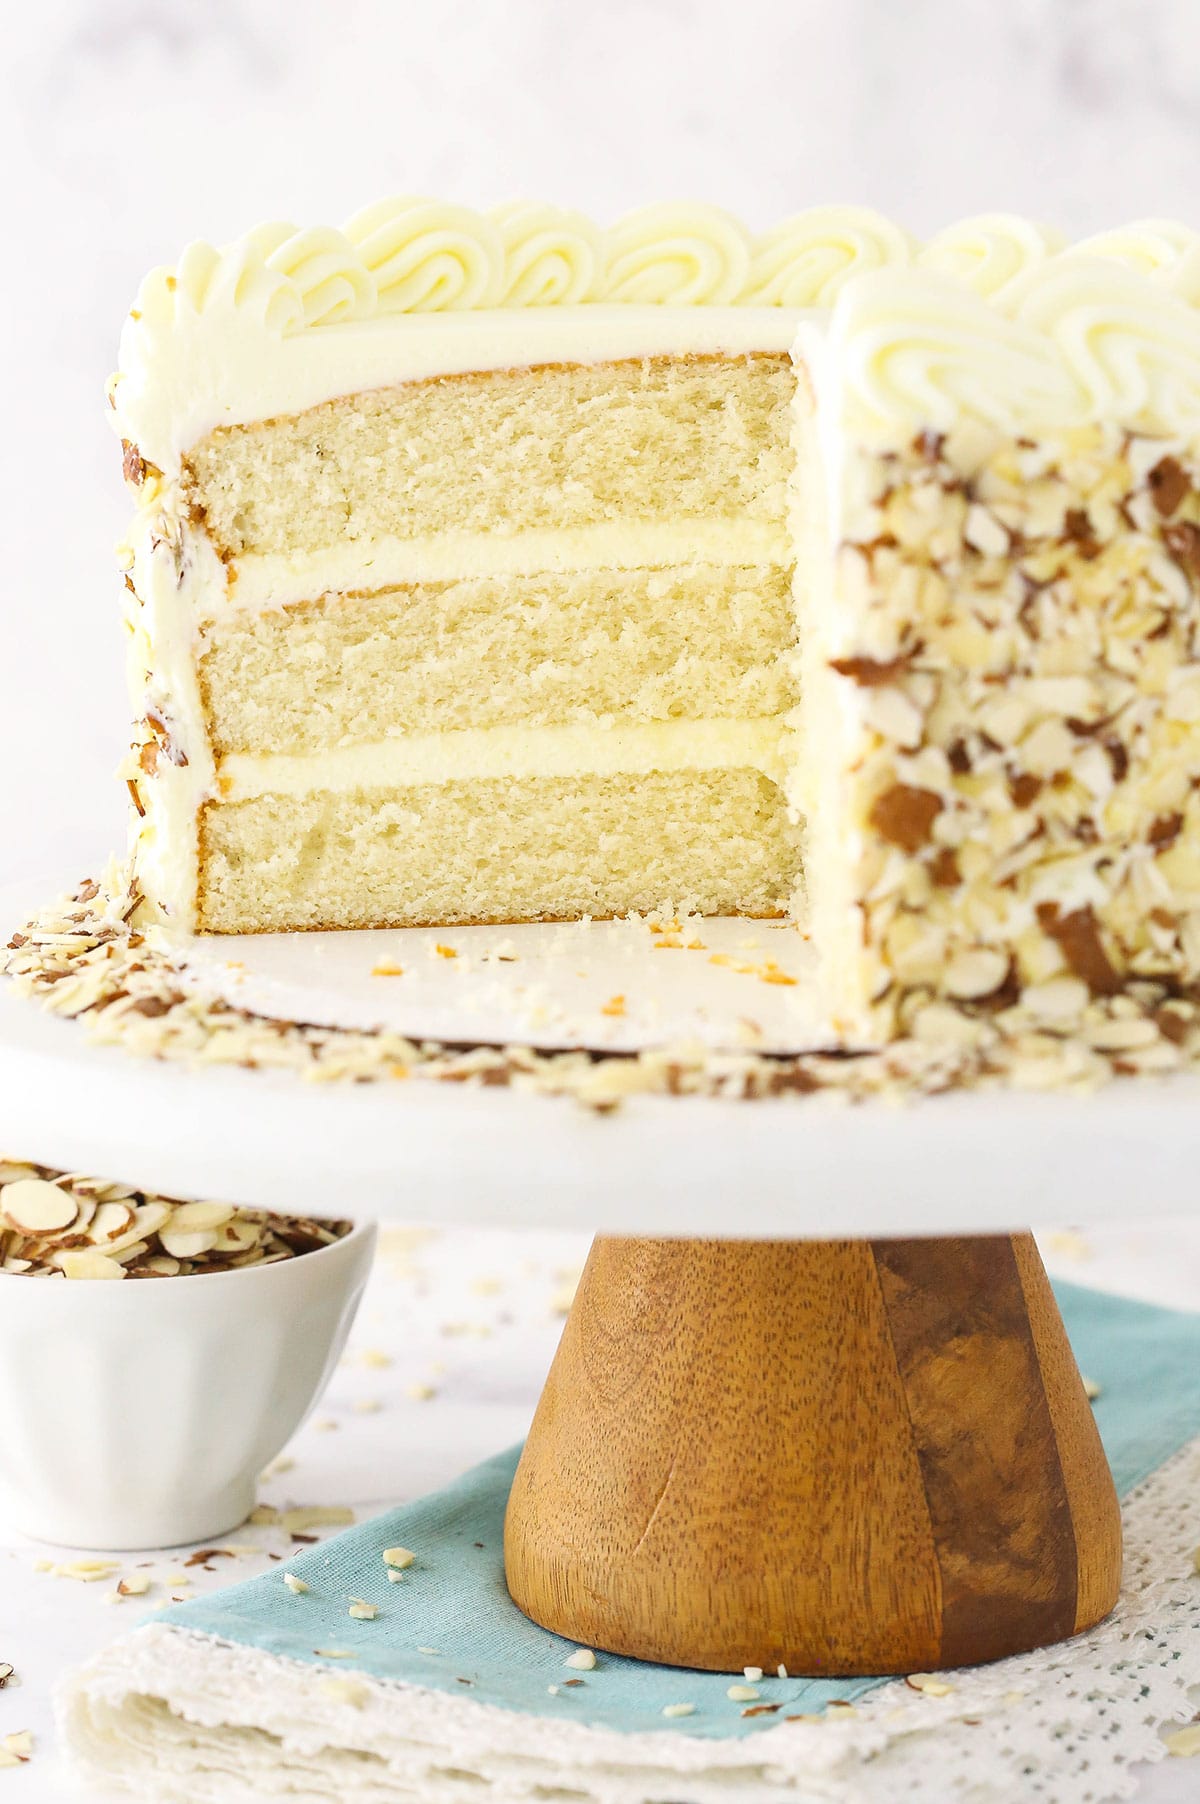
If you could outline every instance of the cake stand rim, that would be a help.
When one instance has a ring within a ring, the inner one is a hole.
[[[1050,1217],[1086,1224],[1123,1215],[1152,1196],[1160,1213],[1196,1209],[1188,1179],[1200,1156],[1200,1079],[1128,1080],[1086,1095],[971,1091],[918,1099],[899,1107],[881,1100],[851,1104],[823,1095],[757,1100],[637,1095],[603,1116],[570,1098],[412,1077],[404,1083],[311,1083],[292,1073],[159,1062],[88,1042],[81,1024],[54,1017],[0,979],[0,1156],[101,1173],[146,1188],[273,1208],[373,1215],[383,1218],[663,1235],[809,1239],[1009,1232]]]

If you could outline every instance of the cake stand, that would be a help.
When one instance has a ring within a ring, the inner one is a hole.
[[[1114,1489],[1052,1294],[1024,1223],[1050,1215],[1087,1224],[1150,1202],[1191,1207],[1200,1148],[1200,1086],[1193,1079],[1131,1080],[1089,1096],[959,1093],[906,1104],[636,1096],[604,1116],[565,1098],[439,1082],[313,1085],[290,1073],[172,1065],[89,1044],[80,1026],[47,1016],[0,982],[0,1149],[58,1167],[96,1169],[144,1187],[278,1208],[599,1230],[513,1486],[505,1543],[510,1590],[531,1618],[580,1643],[649,1659],[720,1670],[784,1663],[794,1674],[878,1674],[969,1663],[1048,1644],[1094,1624],[1113,1607],[1120,1578],[1120,1521]],[[731,968],[718,946],[759,935],[777,971],[804,954],[764,924],[706,923],[692,963],[606,927],[511,930],[498,963],[534,973],[519,1008],[490,968],[496,930],[264,939],[196,946],[197,965],[248,1004],[281,1009],[289,1019],[410,1022],[412,1032],[478,1042],[503,1027],[543,1044],[571,1044],[576,1033],[642,1035],[648,1017],[598,1019],[598,996],[648,996],[660,1034],[684,1027],[722,1039],[745,1017],[745,992],[706,989]],[[756,1034],[771,1046],[803,1020],[802,994],[779,1021],[763,987]],[[409,990],[374,973],[393,964],[418,977]],[[5,923],[22,917],[13,895],[0,898]]]

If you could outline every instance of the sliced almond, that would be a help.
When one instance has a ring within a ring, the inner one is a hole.
[[[136,1208],[134,1225],[139,1237],[148,1239],[159,1232],[176,1214],[169,1203],[157,1200],[147,1202]]]
[[[99,1204],[88,1230],[88,1239],[95,1245],[107,1244],[114,1241],[131,1229],[134,1223],[135,1209],[127,1202],[106,1201]]]
[[[280,1524],[285,1533],[291,1534],[307,1532],[314,1528],[330,1526],[345,1526],[353,1523],[355,1519],[353,1510],[344,1506],[312,1506],[292,1509],[284,1512],[280,1520]]]
[[[6,1186],[16,1182],[39,1177],[39,1172],[35,1166],[19,1162],[0,1160],[0,1186]]]
[[[160,1232],[159,1241],[164,1251],[171,1256],[184,1260],[201,1257],[215,1247],[217,1236],[215,1229],[189,1231],[176,1229],[174,1224]]]
[[[235,1213],[234,1206],[202,1201],[180,1203],[173,1210],[172,1228],[185,1232],[207,1232],[222,1227],[231,1220]]]
[[[399,1546],[385,1550],[383,1554],[384,1563],[389,1567],[400,1570],[406,1570],[414,1564],[416,1555],[410,1550]]]
[[[371,1621],[375,1620],[379,1613],[378,1606],[357,1598],[351,1598],[347,1615],[356,1620]]]
[[[78,1205],[75,1199],[58,1185],[39,1178],[23,1178],[4,1186],[0,1191],[0,1211],[8,1224],[22,1234],[39,1235],[70,1229],[78,1216]]]
[[[83,1248],[60,1251],[52,1255],[52,1263],[57,1266],[67,1279],[120,1279],[126,1276],[125,1268],[116,1260],[95,1249]]]

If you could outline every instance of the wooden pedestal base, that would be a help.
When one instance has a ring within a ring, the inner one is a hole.
[[[894,1674],[977,1662],[1045,1645],[1096,1624],[1114,1606],[1121,1572],[1120,1521],[1115,1491],[1059,1313],[1030,1237],[819,1243],[599,1239],[594,1245],[513,1485],[504,1546],[510,1594],[531,1619],[583,1645],[666,1663],[735,1672],[749,1664],[801,1674]]]

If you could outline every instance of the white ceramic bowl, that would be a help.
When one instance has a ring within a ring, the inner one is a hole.
[[[12,1525],[38,1539],[90,1550],[162,1547],[215,1537],[242,1522],[254,1506],[257,1477],[314,1406],[344,1345],[371,1267],[377,1229],[368,1222],[319,1250],[276,1263],[231,1271],[113,1283],[0,1276],[0,1500]]]

